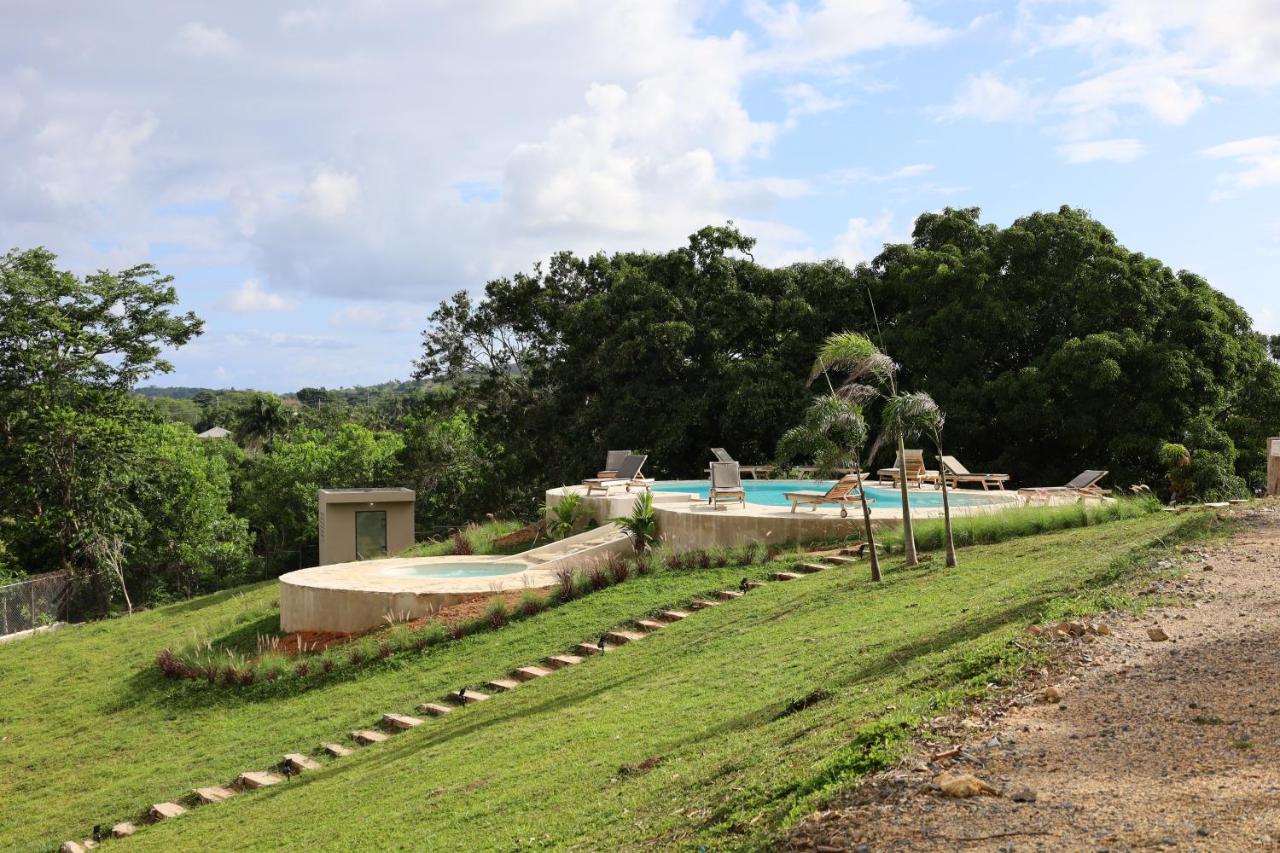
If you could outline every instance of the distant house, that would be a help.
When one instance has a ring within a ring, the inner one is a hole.
[[[196,434],[199,439],[223,439],[230,438],[233,434],[228,430],[219,426],[215,426],[203,432]]]

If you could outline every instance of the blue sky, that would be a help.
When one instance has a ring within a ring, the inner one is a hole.
[[[5,246],[47,245],[77,272],[151,262],[174,276],[183,304],[207,320],[207,334],[172,357],[177,369],[157,383],[288,390],[405,378],[429,310],[449,294],[528,267],[555,250],[667,249],[700,226],[732,219],[759,239],[757,259],[770,263],[837,256],[851,263],[871,257],[885,241],[907,239],[915,215],[946,206],[980,206],[987,220],[1005,225],[1020,215],[1065,204],[1087,208],[1131,248],[1203,275],[1246,307],[1261,330],[1280,333],[1280,301],[1273,271],[1280,257],[1280,5],[1270,0],[1030,0],[1026,2],[827,1],[811,3],[644,0],[486,0],[464,3],[381,0],[295,6],[242,2],[8,2],[0,49],[0,235]]]

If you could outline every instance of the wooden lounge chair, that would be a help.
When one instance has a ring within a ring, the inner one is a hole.
[[[866,498],[862,490],[859,478],[855,475],[849,474],[837,481],[827,492],[803,491],[784,493],[783,498],[792,502],[791,513],[795,513],[798,505],[802,503],[811,506],[812,511],[825,504],[839,504],[841,518],[848,517],[848,504],[863,501],[868,504],[874,503],[874,499]]]
[[[772,465],[739,465],[739,476],[749,476],[756,480],[762,477],[768,478],[776,468]],[[713,447],[710,449],[718,462],[736,462],[726,449]],[[705,469],[710,473],[711,468]]]
[[[596,474],[596,479],[606,479],[616,477],[619,468],[627,456],[631,455],[631,450],[627,450],[611,450],[607,451],[605,468]]]
[[[953,456],[941,456],[941,467],[948,486],[957,488],[964,483],[979,483],[985,491],[993,487],[1001,490],[1005,490],[1005,483],[1011,478],[1006,474],[980,473],[972,473]]]
[[[739,502],[745,508],[745,491],[741,483],[739,467],[738,462],[728,461],[711,462],[710,469],[710,488],[708,502],[715,509],[720,509],[722,503]]]
[[[924,459],[924,451],[920,449],[907,449],[905,453],[907,481],[915,483],[917,488],[921,487],[927,482],[936,485],[939,481],[939,471],[926,469]],[[896,456],[894,467],[878,469],[877,476],[880,481],[896,485],[899,474],[899,462],[902,457]]]
[[[583,480],[582,485],[586,486],[588,495],[595,491],[601,491],[607,494],[612,487],[624,486],[629,493],[634,485],[647,489],[653,481],[644,478],[641,473],[643,465],[647,459],[647,455],[640,455],[632,454],[627,456],[616,472],[615,476],[607,478],[591,478]]]
[[[1111,489],[1103,489],[1097,484],[1110,473],[1104,470],[1086,470],[1063,486],[1037,487],[1019,489],[1019,493],[1031,499],[1047,499],[1055,495],[1074,495],[1079,498],[1088,497],[1102,498],[1111,493]]]

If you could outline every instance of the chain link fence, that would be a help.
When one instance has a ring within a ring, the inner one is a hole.
[[[68,605],[72,594],[72,579],[70,574],[65,572],[53,572],[35,576],[19,582],[0,586],[0,636],[28,630],[66,619]]]

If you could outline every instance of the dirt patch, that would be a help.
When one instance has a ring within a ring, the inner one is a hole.
[[[406,624],[413,628],[422,628],[433,622],[450,625],[468,621],[484,615],[495,596],[504,599],[509,613],[514,610],[524,595],[524,591],[508,591],[499,593],[479,593],[462,601],[441,609],[434,615],[422,617]],[[384,627],[357,634],[309,631],[296,632],[285,635],[280,639],[278,651],[290,657],[319,652],[331,647],[343,644],[358,638],[385,633],[389,629]],[[545,598],[546,592],[534,590],[535,595]]]
[[[1280,508],[1273,505],[1235,512],[1243,527],[1228,543],[1184,548],[1185,580],[1157,584],[1150,592],[1178,595],[1187,606],[1166,608],[1109,622],[1110,633],[1061,637],[1063,670],[1048,674],[963,718],[939,718],[901,767],[873,777],[823,812],[804,819],[786,839],[791,850],[1055,850],[1127,851],[1140,849],[1251,850],[1280,848],[1280,584]],[[996,790],[995,796],[946,797],[941,787],[957,774],[971,774]]]

